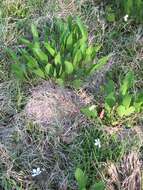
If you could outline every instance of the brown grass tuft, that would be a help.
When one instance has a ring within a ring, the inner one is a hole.
[[[134,152],[129,153],[126,157],[124,157],[122,162],[118,165],[113,164],[115,163],[110,163],[108,166],[108,173],[109,177],[108,184],[108,189],[111,190],[141,190],[141,162],[140,162],[138,153]]]

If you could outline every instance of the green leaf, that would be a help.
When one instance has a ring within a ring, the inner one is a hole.
[[[106,64],[110,57],[110,55],[106,56],[105,56],[99,59],[97,63],[91,66],[88,72],[88,74],[92,74],[97,70],[98,70],[103,66]]]
[[[132,96],[127,94],[127,96],[126,94],[123,98],[122,105],[126,107],[126,109],[129,108],[130,104],[131,104]]]
[[[96,106],[94,105],[87,107],[81,109],[81,112],[87,116],[89,118],[93,118],[91,119],[95,118],[93,119],[97,118],[98,114],[96,110]]]
[[[67,39],[66,46],[67,47],[71,47],[73,43],[73,37],[72,32],[68,37]]]
[[[53,76],[56,78],[58,74],[57,71],[57,69],[55,67],[54,70]]]
[[[135,112],[135,108],[136,107],[132,106],[128,108],[127,108],[125,112],[125,116],[128,116]]]
[[[76,179],[80,190],[84,190],[86,188],[87,178],[84,173],[80,168],[77,168],[75,172],[75,177]]]
[[[132,71],[131,71],[127,73],[120,88],[121,95],[124,96],[125,96],[128,90],[132,87],[134,80],[134,75]]]
[[[92,60],[93,50],[94,50],[92,46],[89,46],[86,50],[86,59],[85,57],[86,61],[86,62],[90,62]]]
[[[71,74],[73,72],[74,68],[72,63],[68,61],[65,61],[64,63],[65,67],[65,71],[67,74]]]
[[[76,21],[77,24],[81,32],[82,36],[86,41],[88,37],[88,34],[87,30],[84,26],[79,17],[78,17]]]
[[[107,110],[108,114],[110,114],[112,106],[111,108],[107,102],[106,101],[104,105],[106,112]]]
[[[142,102],[143,104],[143,92],[139,92],[137,96],[136,102]]]
[[[78,66],[78,65],[82,59],[82,54],[80,50],[80,48],[76,53],[74,58],[73,63],[74,66]]]
[[[92,190],[104,190],[105,189],[105,185],[104,182],[100,181],[101,182],[97,182],[89,189]]]
[[[45,71],[48,76],[52,76],[54,69],[52,65],[53,64],[48,63],[45,67]]]
[[[45,47],[52,56],[55,56],[56,52],[50,45],[50,44],[46,42],[45,44],[44,42],[44,45]]]
[[[101,44],[95,44],[94,48],[93,46],[94,50],[94,56],[97,52],[98,53],[102,46]]]
[[[25,45],[29,47],[32,47],[32,43],[28,40],[24,38],[20,38],[20,42]]]
[[[29,54],[26,50],[22,50],[21,52],[23,57],[27,60],[27,64],[28,68],[33,69],[40,67],[39,66],[37,60]]]
[[[114,92],[112,92],[109,94],[108,95],[105,99],[105,103],[109,105],[111,109],[112,107],[113,109],[114,104],[115,106],[116,100]]]
[[[140,112],[143,107],[143,102],[135,102],[134,104],[135,110],[136,112]]]
[[[48,56],[39,48],[33,48],[33,51],[37,56],[40,60],[40,61],[44,62],[48,62]]]
[[[39,36],[37,29],[37,28],[33,23],[31,26],[31,30],[34,40],[38,40]]]
[[[60,52],[58,52],[54,59],[55,63],[55,65],[60,65],[61,63],[61,57]]]
[[[45,79],[45,75],[43,71],[39,68],[40,69],[33,70],[33,74],[34,73],[38,76],[44,79]]]
[[[140,112],[143,107],[143,92],[139,92],[139,94],[138,94],[136,99],[134,105],[136,112]]]
[[[125,114],[126,112],[126,110],[125,106],[121,105],[117,107],[117,111],[118,115],[122,118]]]
[[[61,78],[57,78],[59,79],[56,79],[57,84],[61,85],[59,86],[64,86],[64,80]]]

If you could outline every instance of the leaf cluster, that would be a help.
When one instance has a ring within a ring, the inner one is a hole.
[[[20,79],[24,80],[25,79],[30,79],[33,75],[45,79],[51,78],[57,81],[58,83],[63,84],[67,81],[72,81],[73,84],[77,84],[81,81],[86,77],[90,75],[95,71],[99,69],[105,64],[106,64],[110,56],[105,56],[97,60],[97,53],[100,49],[102,45],[98,44],[92,45],[88,43],[88,33],[87,29],[78,17],[74,20],[72,17],[69,17],[67,21],[60,20],[56,20],[52,33],[48,33],[48,37],[46,37],[42,42],[38,30],[36,26],[32,24],[31,28],[32,36],[32,41],[24,38],[21,39],[21,43],[26,47],[19,50],[17,54],[11,50],[8,51],[13,61],[12,68],[13,73]],[[96,57],[96,63],[94,61]]]

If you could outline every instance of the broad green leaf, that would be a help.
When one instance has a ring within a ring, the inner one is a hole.
[[[75,66],[78,66],[80,62],[82,59],[82,54],[80,50],[78,50],[75,55],[73,62],[74,67]]]
[[[45,75],[43,71],[39,68],[40,69],[37,69],[33,70],[33,74],[34,73],[38,76],[44,79],[45,79]]]
[[[104,182],[100,181],[101,182],[97,182],[89,189],[92,190],[104,190],[105,189],[105,185]]]
[[[79,28],[81,32],[82,36],[86,41],[88,37],[88,34],[87,30],[81,21],[79,17],[78,17],[76,21]]]
[[[51,46],[50,44],[46,42],[45,44],[44,42],[44,45],[45,47],[52,56],[55,56],[56,52]]]
[[[123,80],[122,84],[120,88],[121,95],[124,96],[125,96],[128,90],[132,87],[134,80],[134,75],[132,71],[131,71],[129,72],[128,72]]]
[[[97,52],[98,53],[102,46],[101,44],[95,44],[94,48],[93,46],[94,50],[94,56]]]
[[[61,55],[59,51],[58,53],[55,57],[54,60],[55,66],[54,73],[54,77],[59,77],[61,74],[62,72],[62,68]]]
[[[86,188],[87,178],[84,173],[80,168],[77,168],[75,172],[75,177],[76,179],[80,190],[84,190]]]
[[[53,64],[48,63],[45,67],[45,71],[48,76],[51,76],[53,73],[53,69],[54,69],[52,65]]]
[[[135,107],[131,106],[132,107],[127,108],[125,112],[125,116],[128,116],[135,112]]]
[[[93,52],[93,46],[89,46],[86,50],[86,55],[90,55],[91,56]]]
[[[68,37],[67,39],[66,46],[67,47],[71,47],[73,43],[73,37],[72,32]]]
[[[92,46],[89,46],[86,50],[86,54],[85,52],[86,55],[86,59],[85,57],[86,62],[90,62],[92,59],[92,57],[94,49]]]
[[[86,52],[87,44],[85,43],[84,42],[80,48],[82,55],[82,59],[85,59],[86,57],[85,50]]]
[[[68,25],[68,27],[71,32],[73,28],[73,21],[72,23],[73,20],[71,14],[70,17],[69,15],[67,19]]]
[[[136,102],[142,102],[143,104],[143,92],[139,92],[137,96]]]
[[[28,40],[24,38],[21,38],[20,41],[21,43],[29,47],[32,47],[32,43]]]
[[[59,65],[58,64],[60,65],[61,63],[61,57],[60,52],[58,52],[54,59],[55,63],[55,65]]]
[[[135,110],[136,112],[140,112],[143,107],[143,102],[135,102],[134,104]]]
[[[92,65],[89,70],[88,73],[88,74],[92,74],[97,70],[98,70],[107,63],[110,57],[110,55],[106,56],[105,56],[99,59],[97,63]]]
[[[109,95],[105,97],[105,103],[109,105],[111,109],[112,107],[113,109],[114,104],[115,106],[116,100],[114,92],[109,93],[111,94],[107,94]]]
[[[64,30],[60,38],[60,43],[63,49],[66,47],[67,39],[69,34],[69,30],[67,29],[65,30]]]
[[[37,60],[29,54],[26,50],[22,50],[21,52],[23,57],[27,60],[27,65],[30,69],[34,69],[39,67]]]
[[[57,78],[59,79],[56,79],[57,84],[61,85],[59,86],[64,86],[64,80],[61,78]]]
[[[143,92],[139,92],[139,94],[138,94],[136,99],[134,103],[134,106],[137,112],[140,112],[143,107]]]
[[[56,67],[54,70],[53,76],[56,78],[58,74],[57,71]]]
[[[33,41],[38,40],[39,36],[36,25],[32,24],[31,27],[31,31],[34,39],[35,40]]]
[[[92,118],[93,119],[97,118],[98,114],[96,110],[96,106],[94,105],[87,107],[81,109],[81,112],[87,116],[88,118]]]
[[[48,56],[39,48],[33,48],[33,51],[37,56],[40,60],[40,61],[44,62],[48,62]]]
[[[121,105],[117,107],[117,111],[118,115],[122,118],[125,114],[126,112],[126,110],[125,106]]]
[[[132,96],[128,94],[123,97],[122,105],[126,107],[126,109],[129,108],[130,104],[131,104]]]
[[[72,63],[68,61],[65,61],[64,63],[65,67],[65,71],[67,74],[71,74],[73,72],[74,68]]]

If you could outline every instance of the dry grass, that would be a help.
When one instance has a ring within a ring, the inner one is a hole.
[[[110,163],[108,167],[108,171],[109,179],[107,185],[108,183],[108,189],[111,190],[141,190],[141,183],[142,185],[141,178],[141,170],[142,164],[139,159],[139,156],[137,152],[132,152],[128,154],[128,155],[124,157],[122,162],[118,165],[114,164],[115,163]]]

